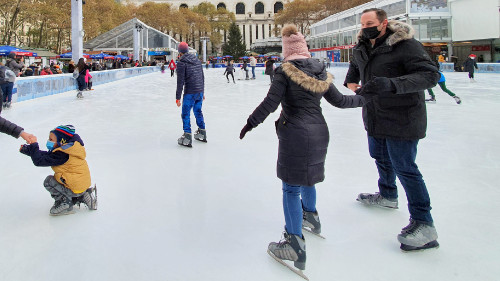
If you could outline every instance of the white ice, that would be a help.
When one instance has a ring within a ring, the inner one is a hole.
[[[276,176],[277,141],[273,121],[278,117],[279,109],[241,141],[238,136],[248,116],[265,96],[269,87],[269,79],[259,68],[257,80],[227,83],[221,69],[206,70],[206,99],[203,106],[209,143],[194,142],[192,148],[178,146],[177,139],[182,133],[180,110],[175,104],[175,79],[168,74],[155,73],[97,86],[81,100],[76,100],[74,91],[14,104],[12,109],[2,112],[2,116],[18,124],[37,136],[43,148],[51,128],[63,124],[73,124],[84,141],[93,182],[98,186],[99,210],[77,209],[76,214],[59,217],[48,216],[53,201],[41,183],[52,169],[35,167],[29,158],[17,152],[22,141],[3,134],[0,138],[2,152],[0,196],[0,280],[12,281],[49,280],[180,280],[241,280],[302,280],[266,254],[268,242],[280,240],[284,224],[281,201],[281,182]],[[336,109],[323,100],[322,106],[329,126],[331,138],[326,164],[326,180],[318,185],[318,208],[326,241],[305,233],[307,244],[307,266],[304,272],[312,280],[498,280],[500,253],[499,163],[500,155],[500,74],[476,74],[477,83],[470,83],[466,73],[445,73],[448,87],[463,99],[461,106],[436,86],[437,104],[428,104],[428,136],[420,142],[417,161],[431,195],[433,215],[439,236],[440,248],[416,253],[402,253],[396,237],[409,218],[404,191],[400,186],[400,210],[387,210],[366,207],[355,201],[358,192],[376,192],[378,176],[374,162],[368,154],[366,135],[361,118],[361,109]],[[330,69],[336,76],[335,84],[345,94],[351,93],[341,86],[346,74],[346,68]]]

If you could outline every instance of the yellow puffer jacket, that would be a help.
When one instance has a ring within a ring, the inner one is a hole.
[[[77,141],[55,148],[54,151],[61,151],[69,155],[68,161],[62,165],[50,167],[55,171],[54,177],[57,181],[77,194],[84,192],[90,187],[91,183],[90,171],[87,163],[85,159],[86,155],[85,148]]]

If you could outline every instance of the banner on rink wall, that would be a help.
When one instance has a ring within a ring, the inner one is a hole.
[[[55,94],[66,92],[72,90],[76,90],[77,85],[71,74],[55,74],[57,75],[44,76],[22,77],[17,78],[13,90],[13,101],[18,102]],[[149,67],[139,67],[120,69],[101,71],[95,71],[91,72],[93,86],[102,84],[118,80],[159,71],[161,67],[154,66]]]

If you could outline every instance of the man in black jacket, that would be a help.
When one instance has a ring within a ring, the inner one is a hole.
[[[397,175],[404,188],[407,196],[410,215],[410,224],[404,228],[398,238],[402,249],[407,251],[438,247],[437,234],[430,212],[431,208],[429,195],[421,174],[415,163],[418,141],[425,137],[427,123],[424,90],[437,84],[439,77],[438,70],[420,43],[413,38],[414,31],[408,24],[396,21],[388,21],[384,10],[373,8],[364,11],[360,20],[362,28],[359,38],[359,43],[353,48],[353,58],[350,64],[344,85],[366,98],[366,103],[363,107],[363,120],[367,131],[370,156],[375,159],[379,174],[379,192],[373,194],[367,193],[359,194],[357,200],[367,205],[394,209],[398,208],[396,180]]]

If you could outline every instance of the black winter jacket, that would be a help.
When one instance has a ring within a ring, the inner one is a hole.
[[[357,83],[361,80],[362,85],[366,85],[369,81],[376,77],[385,77],[389,79],[394,89],[390,92],[379,93],[371,97],[363,107],[363,121],[369,136],[384,138],[406,139],[411,140],[425,138],[427,122],[424,90],[435,86],[440,77],[438,70],[420,43],[413,38],[414,31],[410,25],[396,21],[389,21],[387,28],[387,35],[383,37],[382,42],[377,42],[373,50],[370,41],[361,39],[359,43],[353,48],[353,55],[345,81],[344,86],[348,83]]]
[[[474,72],[474,69],[478,69],[478,67],[475,59],[467,58],[463,65],[464,67],[464,71],[467,72]]]
[[[21,133],[24,129],[9,121],[5,119],[0,116],[0,132],[3,133],[10,135],[18,139]]]
[[[360,95],[343,96],[332,83],[334,77],[325,71],[325,66],[313,59],[299,59],[290,61],[276,68],[273,82],[266,97],[250,116],[246,122],[253,128],[257,126],[265,120],[270,113],[275,111],[281,103],[282,109],[279,119],[275,122],[279,143],[279,149],[277,165],[277,176],[283,181],[291,185],[312,186],[324,180],[324,166],[329,140],[329,131],[322,113],[320,102],[323,97],[332,105],[343,108],[361,107],[364,100]]]
[[[196,57],[195,55],[187,53],[182,56],[179,61],[177,65],[177,80],[176,101],[181,99],[183,88],[184,90],[184,94],[196,94],[204,92],[204,78],[203,69],[200,61]]]

